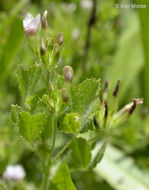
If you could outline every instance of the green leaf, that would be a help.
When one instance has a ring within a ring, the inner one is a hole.
[[[34,64],[34,65],[27,70],[26,70],[20,66],[18,67],[18,71],[17,73],[18,77],[18,81],[19,85],[23,98],[24,101],[28,101],[28,100],[31,96],[37,92],[38,83],[41,77],[41,74],[42,70],[40,65],[38,64]]]
[[[11,105],[11,118],[13,123],[17,125],[18,121],[19,113],[23,112],[24,111],[23,108],[17,105]]]
[[[90,146],[89,145],[85,139],[81,138],[77,138],[72,142],[71,146],[71,150],[72,150],[71,154],[71,158],[70,163],[73,168],[87,168],[90,162],[91,158]]]
[[[77,134],[79,130],[80,126],[80,118],[79,114],[75,113],[69,113],[71,114],[66,114],[64,117],[62,116],[59,121],[59,129],[64,132],[66,133]]]
[[[24,138],[29,141],[31,142],[32,141],[36,138],[39,137],[44,129],[45,125],[46,125],[47,121],[46,115],[42,113],[39,113],[34,115],[30,115],[30,113],[28,112],[22,112],[19,114],[18,123],[20,133],[23,137]]]
[[[87,127],[88,121],[92,119],[99,107],[98,104],[97,96],[99,95],[100,85],[100,80],[92,79],[88,79],[83,82],[77,87],[72,87],[71,89],[69,101],[68,106],[70,112],[79,113],[81,117],[80,121],[81,125],[81,131],[84,127],[85,124]],[[86,127],[86,131],[87,129]]]
[[[71,179],[70,172],[68,167],[66,163],[64,162],[63,162],[57,172],[54,178],[52,179],[51,184],[49,190],[76,190],[76,189]]]
[[[88,79],[84,81],[77,87],[72,87],[71,90],[71,95],[69,103],[69,109],[72,111],[70,112],[79,113],[81,115],[83,115],[89,107],[90,105],[97,95],[99,91],[99,84],[100,80],[90,79]]]
[[[95,156],[94,156],[90,166],[90,168],[92,168],[96,167],[96,166],[102,159],[104,155],[107,145],[108,141],[106,140],[105,140],[101,147],[99,149],[96,153]]]

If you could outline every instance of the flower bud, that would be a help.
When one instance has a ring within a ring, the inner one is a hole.
[[[66,102],[68,101],[69,97],[69,96],[68,92],[66,88],[62,88],[61,92],[63,101]]]
[[[43,56],[45,54],[46,50],[44,42],[44,38],[42,37],[40,49],[40,54]]]
[[[63,33],[61,32],[60,31],[57,35],[57,42],[59,45],[63,44]]]
[[[63,69],[64,79],[65,77],[66,82],[71,82],[72,80],[73,75],[73,71],[71,67],[69,66],[65,66]]]
[[[47,17],[47,12],[48,14],[47,10],[45,10],[41,20],[42,27],[43,29],[47,29],[48,28]]]
[[[103,94],[103,101],[107,99],[107,95],[108,91],[109,80],[106,80],[104,87]]]
[[[40,21],[40,14],[38,14],[34,19],[33,16],[29,13],[28,12],[24,20],[23,19],[23,23],[24,31],[27,36],[31,36],[34,35],[39,27]]]
[[[116,97],[118,93],[120,84],[120,80],[118,80],[116,85],[115,88],[114,93],[113,91],[113,96]]]

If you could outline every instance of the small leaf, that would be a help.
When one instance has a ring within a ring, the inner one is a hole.
[[[79,113],[81,117],[80,121],[81,125],[81,130],[84,131],[83,129],[84,127],[86,128],[85,131],[87,131],[88,130],[87,125],[93,117],[97,111],[99,107],[98,104],[98,99],[97,97],[99,93],[100,87],[100,80],[92,79],[88,79],[83,82],[76,88],[77,87],[72,87],[71,90],[68,106],[70,112],[72,112]]]
[[[12,105],[11,108],[11,118],[13,123],[16,124],[18,123],[18,117],[19,113],[24,111],[23,108],[17,105]]]
[[[39,137],[39,136],[43,130],[45,125],[46,125],[47,122],[46,115],[42,113],[39,113],[34,115],[30,115],[30,113],[28,112],[21,112],[19,115],[18,123],[19,129],[20,132],[23,137],[27,140],[31,142],[32,141],[36,138]]]
[[[91,158],[90,146],[89,145],[85,139],[81,138],[76,138],[71,145],[71,151],[72,149],[71,155],[71,159],[70,163],[72,167],[81,168],[87,168],[90,162]]]
[[[62,116],[59,121],[59,126],[60,130],[66,133],[76,134],[79,130],[80,124],[80,118],[79,114],[75,113],[70,113],[72,114],[66,114],[64,117]]]
[[[35,64],[27,70],[23,69],[20,65],[17,72],[19,86],[23,97],[23,100],[26,101],[30,98],[30,96],[36,93],[39,80],[41,78],[41,74],[42,70],[40,65],[36,64]]]
[[[63,162],[57,172],[54,178],[52,179],[51,184],[49,190],[76,190],[76,189],[71,179],[70,172],[68,167],[66,163],[64,162]]]
[[[90,105],[97,95],[99,91],[99,84],[100,80],[90,79],[88,79],[83,82],[77,87],[72,87],[71,90],[71,96],[69,104],[70,110],[75,113],[80,113],[78,114],[83,115],[86,111]]]

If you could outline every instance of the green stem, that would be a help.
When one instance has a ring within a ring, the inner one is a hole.
[[[69,147],[73,140],[76,136],[73,136],[68,142],[57,154],[53,159],[52,162],[52,164],[63,154],[65,150]]]
[[[46,168],[44,172],[44,176],[43,181],[42,190],[46,190],[48,189],[49,181],[49,176],[50,170],[52,163],[51,161],[54,148],[55,143],[56,135],[57,121],[55,116],[53,116],[52,121],[52,129],[53,133],[52,137],[53,136],[52,140],[51,147],[48,159],[48,163]]]

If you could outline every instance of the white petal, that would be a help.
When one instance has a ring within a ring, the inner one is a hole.
[[[29,25],[33,20],[33,16],[29,13],[28,12],[24,20],[23,21],[23,25],[24,29],[29,26]]]

